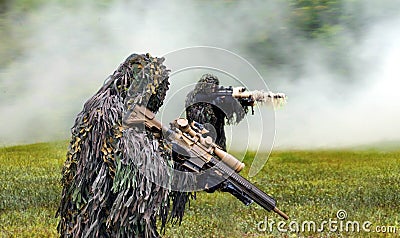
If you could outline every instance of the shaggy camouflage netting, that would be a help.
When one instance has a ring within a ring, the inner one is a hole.
[[[57,214],[60,218],[58,229],[61,237],[159,237],[156,221],[161,220],[161,230],[169,219],[174,223],[182,220],[186,203],[191,193],[171,192],[167,185],[172,175],[173,161],[163,139],[154,137],[152,133],[140,128],[128,128],[123,126],[123,118],[136,104],[144,105],[155,114],[162,104],[169,84],[168,79],[169,72],[163,64],[163,58],[156,58],[146,54],[140,55],[132,53],[109,78],[96,94],[85,103],[83,110],[79,113],[71,130],[72,137],[63,170],[62,184],[63,188],[61,201]]]
[[[226,102],[219,104],[221,103],[216,102],[213,104],[206,102],[196,102],[196,95],[200,93],[212,93],[214,89],[219,86],[219,81],[217,77],[211,74],[204,74],[197,83],[194,89],[187,95],[185,104],[186,112],[186,116],[189,122],[195,121],[205,125],[207,129],[211,132],[210,136],[214,139],[215,143],[225,150],[226,150],[226,139],[224,129],[225,124],[233,124],[238,123],[245,117],[245,112],[239,102],[233,98],[229,100],[230,104],[226,106]]]

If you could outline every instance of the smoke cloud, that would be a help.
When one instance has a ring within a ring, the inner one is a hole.
[[[297,82],[281,84],[281,89],[286,91],[291,99],[285,109],[277,112],[277,146],[296,148],[334,147],[345,147],[399,141],[400,137],[400,109],[399,105],[400,97],[398,90],[400,86],[400,70],[396,62],[400,61],[400,47],[397,43],[400,39],[400,32],[395,26],[400,23],[400,19],[382,19],[367,26],[362,39],[355,43],[348,50],[353,78],[342,79],[321,55],[314,55],[315,52],[324,52],[317,49],[310,51],[310,58],[304,62],[305,72]],[[313,48],[306,44],[306,48],[313,49]]]
[[[280,1],[256,2],[236,2],[222,3],[193,1],[177,2],[156,1],[149,3],[142,1],[131,3],[120,0],[107,5],[101,5],[95,2],[82,4],[46,4],[30,11],[21,18],[8,17],[2,21],[11,26],[11,35],[17,35],[22,53],[0,69],[0,113],[2,118],[0,140],[1,145],[38,142],[69,138],[69,129],[73,124],[75,116],[82,108],[84,102],[95,93],[105,80],[130,53],[148,53],[158,57],[176,49],[199,45],[209,45],[230,50],[246,58],[259,70],[271,90],[286,93],[289,97],[287,105],[276,111],[276,138],[275,145],[279,148],[306,148],[348,146],[385,141],[400,141],[399,77],[400,69],[396,64],[400,59],[400,31],[398,27],[400,19],[395,17],[382,18],[382,11],[398,9],[400,5],[391,1],[381,1],[375,4],[365,5],[360,20],[366,20],[361,37],[356,37],[349,31],[340,36],[348,40],[349,47],[340,52],[331,52],[323,45],[313,40],[306,41],[297,39],[292,33],[284,37],[278,50],[289,63],[279,66],[263,65],[243,47],[252,39],[278,34],[287,28],[285,19],[290,10],[288,5]],[[347,79],[338,73],[332,60],[336,53],[345,54],[352,77]],[[247,85],[251,85],[251,79],[244,79]],[[349,5],[347,11],[357,13]],[[260,115],[253,115],[250,121]],[[298,67],[294,72],[292,65]]]

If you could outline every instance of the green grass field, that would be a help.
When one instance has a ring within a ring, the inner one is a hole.
[[[284,229],[295,228],[299,225],[300,232],[279,232],[277,223],[283,220],[275,214],[267,212],[256,204],[246,207],[229,194],[218,192],[213,194],[197,193],[197,199],[191,203],[181,226],[168,227],[164,237],[266,237],[275,236],[290,237],[304,236],[311,237],[322,236],[326,237],[349,236],[359,237],[378,236],[396,236],[392,232],[395,227],[398,236],[400,232],[400,151],[381,152],[372,150],[366,151],[349,151],[330,150],[326,151],[279,151],[273,152],[264,168],[257,176],[250,178],[251,182],[277,199],[279,208],[290,216],[291,220],[280,227]],[[64,161],[67,148],[67,142],[56,142],[0,148],[0,237],[57,237],[55,215],[59,200],[61,188],[60,184],[61,168]],[[307,230],[307,223],[304,231],[300,230],[304,222],[314,221],[318,230],[323,221],[337,221],[337,230],[330,232],[326,223],[322,233]],[[360,225],[369,220],[369,233],[360,228],[360,232],[344,229],[340,232],[340,220],[344,224],[349,221],[357,221]],[[347,218],[343,220],[337,219],[337,212],[341,209],[347,211]],[[245,159],[246,165],[251,162],[252,156],[250,152]],[[377,227],[387,232],[374,232]],[[273,229],[266,229],[265,224],[269,224]],[[241,173],[246,177],[248,168]]]

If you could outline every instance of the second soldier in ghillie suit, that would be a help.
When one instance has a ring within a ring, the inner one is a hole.
[[[224,128],[225,124],[231,125],[239,123],[245,117],[245,111],[239,102],[231,96],[226,96],[223,98],[212,98],[212,100],[200,100],[197,96],[201,94],[210,95],[219,88],[219,81],[217,77],[211,74],[204,74],[195,86],[195,88],[187,95],[185,103],[186,112],[186,116],[189,122],[195,121],[204,125],[210,131],[215,143],[225,150],[226,150],[226,138]]]
[[[186,113],[187,119],[190,123],[194,121],[204,125],[204,127],[211,133],[205,134],[212,137],[214,142],[226,151],[226,138],[224,128],[225,124],[231,125],[239,123],[244,117],[246,113],[239,101],[231,96],[217,97],[211,96],[219,87],[219,81],[217,77],[211,74],[204,74],[197,83],[192,91],[188,93],[185,103]],[[219,176],[211,174],[204,182],[205,186],[208,184],[218,184],[210,188],[204,190],[208,192],[213,192],[218,189],[221,191],[228,192],[235,196],[246,205],[249,205],[252,201],[246,196],[240,195],[232,184],[226,181],[219,184]],[[209,98],[204,98],[204,94],[212,97]]]
[[[168,219],[181,221],[189,193],[172,192],[165,186],[160,186],[171,179],[172,158],[166,147],[162,138],[157,138],[150,132],[143,128],[125,127],[123,123],[124,115],[136,105],[142,105],[152,112],[156,113],[162,104],[169,86],[168,77],[169,72],[163,64],[163,58],[152,57],[148,54],[131,54],[109,78],[96,94],[85,103],[83,110],[79,113],[71,130],[72,136],[66,162],[63,169],[61,202],[57,213],[60,218],[58,229],[61,237],[159,237],[156,222],[159,218],[163,229]],[[154,183],[155,179],[161,183]]]

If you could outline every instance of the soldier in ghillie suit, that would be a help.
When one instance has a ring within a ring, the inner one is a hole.
[[[164,186],[160,186],[171,179],[170,169],[173,165],[171,155],[166,149],[162,136],[158,139],[150,132],[143,128],[126,127],[123,123],[124,115],[130,111],[135,105],[142,105],[152,112],[156,113],[162,104],[169,86],[168,77],[169,72],[163,64],[163,58],[152,57],[148,54],[131,54],[108,79],[96,94],[85,103],[83,110],[79,113],[71,130],[72,136],[66,161],[62,171],[62,195],[59,209],[57,213],[60,218],[58,229],[61,237],[159,237],[155,220],[160,219],[162,229],[168,219],[181,221],[187,198],[189,193],[172,192]]]
[[[206,99],[199,99],[198,95],[210,95],[218,89],[219,85],[219,81],[217,77],[211,74],[204,74],[197,83],[192,91],[188,93],[185,103],[186,113],[186,117],[190,123],[194,121],[204,125],[207,130],[210,131],[208,135],[212,137],[214,142],[226,151],[226,138],[224,128],[225,124],[237,124],[243,119],[246,113],[241,104],[236,99],[231,96],[218,97],[216,98],[211,96],[212,100]],[[209,177],[202,181],[205,185],[210,184],[218,184],[204,190],[208,192],[213,192],[218,189],[224,192],[228,192],[235,196],[246,205],[249,205],[252,201],[247,197],[239,194],[236,189],[232,184],[226,181],[219,183],[219,176],[211,173]]]
[[[231,125],[239,123],[244,117],[246,113],[240,103],[236,99],[231,96],[226,96],[223,98],[217,98],[212,101],[206,100],[202,101],[195,97],[199,94],[210,94],[216,90],[219,85],[219,81],[217,77],[211,74],[204,74],[195,86],[195,88],[187,95],[185,103],[186,112],[186,116],[189,122],[195,121],[204,125],[211,133],[210,135],[218,146],[219,145],[222,149],[226,150],[226,139],[224,129],[225,124]]]

